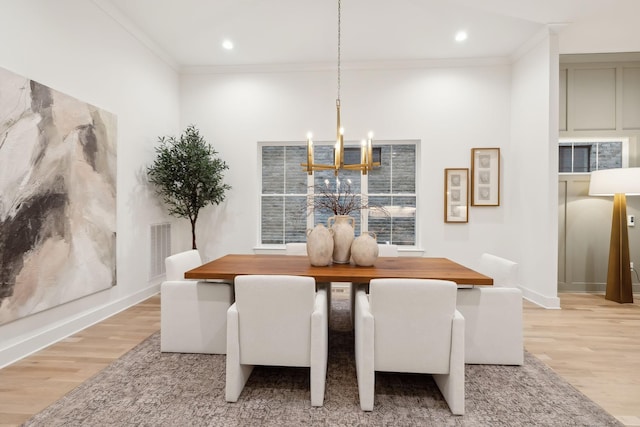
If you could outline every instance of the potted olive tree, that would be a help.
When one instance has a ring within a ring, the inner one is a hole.
[[[219,205],[225,198],[225,193],[232,187],[223,183],[224,171],[228,169],[227,164],[217,157],[217,152],[205,140],[194,125],[189,125],[179,138],[171,136],[158,138],[160,144],[156,149],[156,158],[152,165],[147,168],[148,179],[155,186],[156,192],[167,206],[170,215],[180,218],[188,218],[191,224],[192,234],[192,248],[197,250],[195,228],[200,209],[210,204]]]

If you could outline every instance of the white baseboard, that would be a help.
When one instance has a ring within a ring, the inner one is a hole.
[[[556,296],[552,297],[545,296],[538,293],[527,288],[520,287],[523,294],[523,298],[531,302],[544,308],[551,309],[560,309],[560,298]]]
[[[10,346],[0,349],[0,369],[34,353],[42,349],[122,311],[149,298],[159,292],[160,288],[160,284],[154,284],[133,294],[107,304],[93,308],[61,322],[53,324],[51,328],[27,338]]]

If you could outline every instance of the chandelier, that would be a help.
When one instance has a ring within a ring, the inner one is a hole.
[[[309,175],[318,170],[334,170],[337,177],[340,169],[351,170],[359,170],[365,175],[375,167],[380,166],[380,162],[374,162],[372,145],[373,133],[369,132],[366,140],[361,140],[361,158],[359,164],[344,164],[344,129],[341,125],[340,104],[341,74],[341,0],[338,0],[338,34],[337,76],[337,92],[336,107],[337,117],[336,140],[334,148],[334,164],[315,164],[313,158],[313,146],[312,135],[309,131],[307,135],[307,163],[300,164],[306,170]]]

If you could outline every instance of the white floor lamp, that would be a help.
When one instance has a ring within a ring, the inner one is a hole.
[[[626,196],[635,196],[640,195],[640,167],[624,168],[601,170],[592,172],[589,189],[589,196],[614,196],[613,214],[612,223],[607,281],[605,299],[622,303],[633,303],[633,296],[631,276],[628,233],[627,227]]]

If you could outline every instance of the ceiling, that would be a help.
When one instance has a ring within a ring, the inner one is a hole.
[[[337,0],[94,0],[130,31],[178,67],[293,64],[324,63],[335,62],[337,57]],[[611,7],[614,0],[342,0],[342,62],[376,62],[463,58],[508,57],[548,24],[576,22]],[[469,36],[465,43],[454,42],[455,32],[466,29]],[[223,49],[220,43],[228,37],[236,46],[230,51]]]

